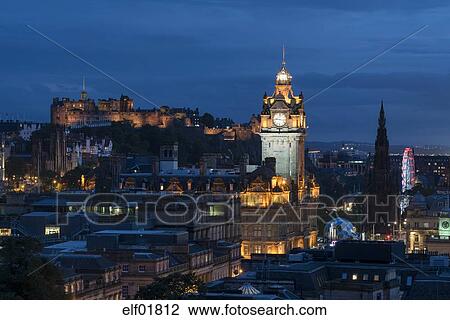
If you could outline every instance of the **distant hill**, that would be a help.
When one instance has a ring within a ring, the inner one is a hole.
[[[314,141],[307,141],[306,144],[306,148],[319,150],[323,152],[334,150],[338,150],[343,144],[350,144],[355,145],[358,150],[374,153],[374,144],[365,142],[345,141],[326,142]],[[431,154],[440,155],[450,155],[450,146],[434,145],[425,145],[423,146],[413,146],[415,154],[420,155],[418,154],[433,155]],[[390,145],[390,153],[398,154],[403,153],[404,147],[412,147],[409,145]]]

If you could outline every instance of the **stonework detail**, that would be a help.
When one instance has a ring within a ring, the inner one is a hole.
[[[262,142],[262,160],[271,157],[276,158],[276,174],[288,179],[289,183],[297,185],[299,189],[303,188],[305,183],[304,154],[304,141],[306,133],[306,119],[303,102],[303,95],[295,95],[292,88],[292,77],[287,69],[283,53],[283,60],[281,70],[276,74],[275,92],[270,96],[264,95],[263,100],[263,109],[261,113],[260,133]]]

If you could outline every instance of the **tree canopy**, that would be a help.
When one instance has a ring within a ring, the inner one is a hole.
[[[187,294],[193,294],[202,291],[204,284],[198,277],[191,273],[187,274],[182,274],[178,273],[167,277],[157,279],[149,285],[139,290],[135,298],[138,299],[150,300],[179,299]]]
[[[214,116],[208,113],[204,113],[200,118],[200,122],[205,126],[210,128],[214,127],[215,123],[215,119]]]
[[[237,164],[244,153],[248,153],[250,158],[250,163],[257,163],[261,160],[260,141],[259,136],[255,135],[249,140],[224,141],[222,135],[205,135],[202,128],[192,127],[185,127],[184,125],[175,123],[167,128],[160,128],[152,126],[145,126],[137,128],[132,127],[129,123],[114,123],[110,126],[106,127],[84,128],[76,130],[84,133],[87,136],[94,136],[99,138],[106,137],[110,138],[113,142],[113,151],[117,154],[129,155],[136,154],[149,154],[158,156],[160,146],[178,142],[179,148],[179,162],[182,164],[188,164],[192,165],[198,163],[201,156],[205,153],[221,153],[233,158],[229,160]]]
[[[10,179],[14,176],[19,177],[24,177],[27,172],[27,163],[22,158],[18,157],[9,157],[6,161],[5,168],[7,177]]]
[[[38,241],[31,238],[19,238],[7,237],[0,242],[0,299],[63,299],[65,298],[62,282],[62,277],[55,265],[37,254],[41,251],[41,246]]]

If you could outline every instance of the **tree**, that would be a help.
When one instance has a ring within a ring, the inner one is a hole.
[[[187,294],[197,293],[203,290],[204,283],[196,276],[193,273],[185,274],[178,273],[164,278],[159,278],[149,285],[139,290],[135,298],[137,299],[152,300],[178,299]]]
[[[22,158],[18,157],[11,157],[6,160],[5,168],[6,172],[6,174],[10,180],[13,176],[20,178],[18,177],[23,177],[26,175],[27,171],[27,165],[25,161]]]
[[[62,276],[56,266],[44,258],[38,255],[41,250],[41,245],[37,240],[30,238],[17,238],[7,237],[0,244],[0,299],[65,299],[62,283]]]
[[[60,179],[60,176],[56,173],[52,171],[48,170],[41,172],[40,177],[41,186],[43,190],[47,192],[50,191],[50,192],[55,190]]]
[[[215,121],[214,117],[210,114],[209,113],[205,113],[201,116],[200,121],[205,127],[209,127],[210,128],[214,127]]]
[[[91,168],[93,167],[83,166],[79,166],[67,172],[62,179],[62,183],[64,184],[67,189],[78,190],[82,188],[81,184],[82,176],[84,176],[86,180],[94,175],[94,169]]]
[[[228,155],[232,154],[234,160],[240,159],[244,153],[249,154],[251,163],[258,163],[261,158],[261,142],[259,136],[253,134],[246,139],[237,139],[234,141],[224,141],[223,136],[219,134],[215,135],[205,135],[203,128],[193,127],[187,127],[175,124],[165,128],[161,128],[148,125],[136,128],[127,123],[113,123],[111,126],[103,127],[84,128],[73,130],[86,136],[101,138],[110,138],[113,142],[113,150],[115,154],[130,155],[154,155],[158,157],[161,145],[172,144],[178,141],[179,149],[179,163],[186,165],[192,165],[198,163],[201,157],[205,153],[220,153]],[[210,125],[214,122],[213,116],[205,114],[203,118],[204,122]]]

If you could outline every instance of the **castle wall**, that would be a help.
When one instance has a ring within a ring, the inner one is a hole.
[[[161,114],[159,110],[137,111],[128,111],[120,112],[108,111],[88,112],[80,110],[68,110],[63,106],[58,107],[52,107],[52,123],[55,124],[68,126],[80,124],[105,121],[115,122],[130,121],[134,126],[139,127],[147,125],[162,127],[166,127],[172,123],[176,117],[181,118],[179,114],[173,115]],[[191,121],[184,121],[187,125],[191,123]]]

